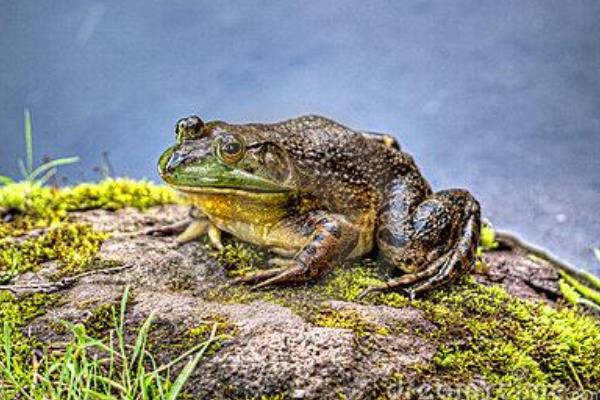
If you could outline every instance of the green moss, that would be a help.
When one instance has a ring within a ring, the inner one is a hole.
[[[0,291],[0,325],[6,321],[18,327],[23,326],[34,318],[45,313],[46,309],[55,303],[57,298],[56,295],[42,294],[35,294],[19,299],[12,294],[6,291]]]
[[[116,311],[117,304],[109,302],[109,303],[100,304],[91,310],[91,314],[83,323],[86,333],[92,337],[100,339],[105,336],[107,332],[111,330],[115,325]]]
[[[359,294],[367,287],[379,284],[383,281],[379,277],[379,268],[377,264],[367,259],[355,264],[336,267],[326,278],[324,284],[320,287],[315,287],[315,290],[320,292],[327,297],[333,299],[347,301],[355,301]]]
[[[517,387],[533,386],[537,388],[561,390],[577,390],[580,384],[588,390],[600,390],[600,365],[598,358],[600,351],[600,325],[598,321],[568,308],[556,310],[543,303],[526,301],[512,297],[499,287],[486,287],[467,278],[457,285],[435,292],[427,299],[410,303],[424,311],[429,319],[439,327],[427,338],[440,344],[430,367],[422,372],[425,380],[442,378],[446,381],[463,381],[482,376],[493,386],[493,396],[502,396]]]
[[[488,223],[484,223],[481,228],[480,237],[480,241],[481,247],[485,250],[492,250],[498,248],[499,244],[496,240],[496,235],[495,230],[492,225]]]
[[[206,352],[207,355],[213,355],[222,348],[226,340],[235,337],[238,333],[238,329],[236,325],[230,322],[226,316],[219,314],[214,314],[204,317],[200,323],[190,328],[185,326],[173,324],[171,321],[160,319],[153,321],[148,336],[148,349],[155,354],[164,356],[178,354],[208,340],[211,335],[212,330],[216,329],[215,334],[219,339],[210,344]]]
[[[81,184],[70,188],[66,188],[59,191],[60,199],[67,211],[94,209],[116,210],[126,207],[133,207],[143,210],[156,205],[170,204],[177,203],[178,199],[174,191],[168,187],[154,184],[146,181],[138,181],[127,179],[113,179],[109,178],[98,183],[88,184]]]
[[[149,182],[124,179],[108,179],[92,184],[87,183],[60,189],[49,187],[43,187],[30,182],[15,183],[0,187],[0,209],[10,214],[9,221],[0,223],[0,238],[8,236],[15,236],[35,227],[39,228],[48,226],[67,217],[69,211],[78,211],[90,209],[100,209],[115,210],[129,206],[144,209],[156,205],[176,203],[178,201],[174,191],[168,187],[155,185]]]
[[[0,223],[0,281],[6,281],[18,274],[39,269],[43,262],[55,260],[60,261],[59,276],[75,274],[83,270],[89,265],[103,240],[107,238],[106,234],[93,231],[90,226],[69,222],[68,212],[98,208],[112,210],[130,206],[142,209],[155,205],[173,203],[177,201],[175,194],[171,189],[147,182],[124,179],[107,179],[95,184],[83,184],[61,189],[45,187],[29,182],[16,183],[0,187],[0,208],[4,214],[4,221]],[[39,235],[23,239],[14,239],[34,229],[48,228]]]
[[[263,264],[264,258],[264,254],[258,251],[249,245],[241,242],[233,242],[225,245],[222,249],[215,252],[214,255],[220,267],[221,267],[225,270],[228,277],[234,278],[243,276],[257,270],[257,268]]]
[[[0,239],[0,277],[5,281],[25,272],[38,270],[44,262],[55,260],[60,262],[58,276],[63,276],[80,272],[88,266],[99,249],[102,242],[107,238],[107,234],[94,231],[89,225],[74,223],[61,223],[56,226],[48,229],[39,236],[34,236],[22,241],[18,241],[10,238]]]
[[[388,335],[392,332],[388,327],[377,325],[367,321],[358,311],[349,308],[340,310],[329,307],[323,307],[310,316],[310,320],[314,325],[324,327],[348,329],[352,331],[359,337],[368,336],[373,334]]]
[[[12,365],[11,366],[15,375],[20,376],[27,374],[30,367],[29,361],[31,358],[35,349],[40,347],[40,343],[33,337],[26,336],[18,329],[24,326],[36,317],[44,314],[48,308],[54,305],[58,299],[57,295],[41,294],[34,294],[19,299],[10,293],[5,291],[0,291],[0,329],[2,329],[2,336],[5,340],[9,335],[12,339],[10,346],[0,346],[0,360],[8,359],[6,352],[10,352]]]

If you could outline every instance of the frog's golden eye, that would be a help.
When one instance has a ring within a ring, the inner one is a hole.
[[[224,135],[226,136],[219,137],[217,141],[216,149],[218,157],[226,163],[231,164],[235,163],[241,160],[244,154],[245,150],[244,144],[241,139],[233,135]]]

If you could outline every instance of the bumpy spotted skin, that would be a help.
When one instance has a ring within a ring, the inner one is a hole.
[[[474,263],[480,223],[478,202],[465,190],[448,190],[434,193],[420,173],[411,156],[404,152],[392,136],[352,130],[334,121],[318,116],[306,116],[272,124],[254,124],[236,125],[218,121],[205,123],[194,116],[180,120],[176,128],[177,144],[166,151],[159,161],[159,171],[163,179],[187,195],[192,203],[208,218],[213,229],[225,231],[241,239],[266,248],[289,260],[275,259],[270,264],[275,267],[238,279],[242,283],[251,283],[260,288],[273,285],[311,281],[325,273],[340,261],[360,257],[377,248],[384,259],[404,271],[404,275],[370,291],[400,288],[413,296],[450,281],[467,272]]]

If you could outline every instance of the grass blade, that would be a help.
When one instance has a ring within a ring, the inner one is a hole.
[[[26,156],[26,171],[29,175],[33,169],[33,151],[32,132],[31,115],[29,109],[25,109],[24,113],[25,115],[25,128],[24,132],[25,136]]]
[[[41,165],[36,168],[30,173],[28,179],[30,180],[34,180],[40,175],[45,172],[53,169],[57,167],[71,164],[75,163],[79,161],[79,157],[75,156],[76,157],[68,157],[52,160]]]
[[[203,357],[203,352],[198,352],[186,365],[182,370],[168,392],[166,399],[169,400],[176,400],[176,399],[184,385],[189,378],[202,357]]]
[[[152,312],[144,322],[138,333],[134,347],[133,352],[131,359],[131,368],[133,369],[136,361],[143,359],[143,355],[145,350],[145,346],[148,334],[152,323],[154,319],[154,313]]]
[[[27,180],[29,176],[29,174],[25,165],[25,162],[20,158],[18,158],[17,163],[19,170],[24,180]]]
[[[600,248],[594,248],[594,253],[596,257],[598,260],[599,262],[600,260]]]
[[[0,184],[6,185],[14,183],[14,180],[11,178],[7,176],[4,176],[0,175]]]
[[[600,304],[600,293],[586,286],[573,277],[563,271],[560,271],[560,276],[579,293],[584,296],[591,300],[597,304]]]
[[[57,169],[55,168],[46,172],[41,178],[34,182],[39,186],[43,186],[57,173]]]

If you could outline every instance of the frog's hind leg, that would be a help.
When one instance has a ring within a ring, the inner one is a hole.
[[[276,285],[307,282],[315,279],[327,272],[337,261],[345,259],[355,246],[358,239],[358,233],[354,227],[346,221],[344,217],[340,215],[315,212],[306,223],[311,226],[313,232],[307,239],[305,246],[299,250],[293,259],[286,260],[279,258],[273,259],[269,264],[275,268],[264,270],[236,279],[233,283],[254,284],[253,289],[258,289]]]
[[[362,295],[375,291],[401,288],[412,298],[421,293],[453,280],[469,271],[475,263],[477,246],[480,232],[480,206],[468,191],[455,189],[442,191],[432,194],[416,205],[412,207],[404,202],[400,204],[389,203],[380,214],[377,235],[377,242],[380,252],[385,260],[397,266],[408,273],[396,279],[393,279],[378,287],[369,288]],[[394,197],[392,193],[390,198],[393,203]]]

